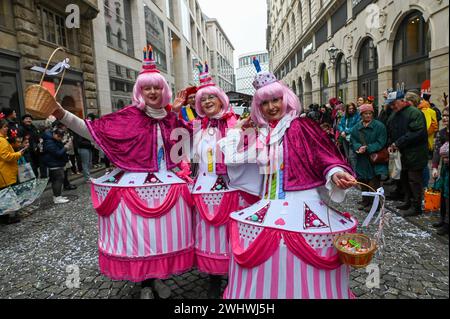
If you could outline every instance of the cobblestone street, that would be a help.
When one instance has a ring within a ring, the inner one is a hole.
[[[88,185],[82,183],[76,191],[66,194],[73,201],[57,207],[51,202],[51,193],[46,192],[40,202],[40,207],[32,212],[29,216],[24,216],[21,223],[10,225],[0,225],[0,298],[103,298],[122,299],[139,298],[140,285],[128,282],[114,282],[99,273],[97,258],[97,221],[96,214],[92,207]],[[413,219],[414,224],[394,214],[389,227],[385,229],[386,245],[381,256],[377,255],[373,262],[378,264],[381,276],[379,288],[368,288],[366,282],[368,275],[365,270],[353,270],[351,286],[355,295],[362,299],[403,299],[407,298],[432,299],[448,298],[449,258],[448,237],[438,239],[430,225],[436,214]],[[172,299],[194,299],[205,298],[208,285],[207,276],[195,270],[165,281],[172,289]],[[69,289],[66,284],[67,268],[71,265],[78,265],[80,272],[80,287]],[[360,201],[357,190],[351,192],[342,210],[352,212],[362,222],[364,213],[356,211],[356,202]],[[368,231],[370,235],[376,231],[372,225]],[[223,288],[227,284],[223,279]]]

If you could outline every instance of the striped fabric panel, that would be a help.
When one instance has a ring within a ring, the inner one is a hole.
[[[122,202],[114,213],[108,217],[99,217],[99,248],[111,255],[123,257],[144,257],[170,253],[186,249],[192,247],[194,243],[192,227],[192,217],[190,208],[181,197],[180,199],[170,212],[159,218],[144,218],[139,215],[133,214]],[[160,199],[148,199],[148,205],[160,205]]]
[[[227,226],[225,225],[219,227],[215,227],[211,225],[201,217],[200,213],[194,210],[195,218],[195,248],[199,251],[209,254],[229,254],[229,243],[227,235]],[[218,205],[215,205],[213,209],[217,209]]]
[[[228,299],[349,299],[349,271],[348,267],[344,265],[335,270],[329,271],[317,269],[303,262],[294,255],[284,246],[280,244],[280,248],[275,252],[273,256],[264,263],[251,269],[242,268],[235,262],[233,256],[231,260],[229,274],[229,283],[225,297]],[[320,253],[324,255],[329,254],[330,248],[320,249]]]

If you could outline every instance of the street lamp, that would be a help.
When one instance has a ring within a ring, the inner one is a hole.
[[[330,56],[330,60],[331,64],[334,64],[336,62],[337,54],[339,51],[339,49],[334,46],[336,45],[332,44],[330,48],[327,49],[327,53],[328,52]]]

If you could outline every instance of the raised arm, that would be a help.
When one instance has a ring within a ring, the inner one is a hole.
[[[79,135],[91,141],[91,142],[95,142],[94,141],[84,121],[73,114],[65,110],[60,106],[60,108],[56,110],[53,114],[53,116],[54,116],[70,129]]]

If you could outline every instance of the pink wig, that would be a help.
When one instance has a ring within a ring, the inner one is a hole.
[[[264,126],[268,125],[267,121],[264,117],[261,111],[261,106],[264,101],[270,101],[276,98],[282,98],[282,113],[284,117],[287,113],[294,116],[299,116],[302,110],[302,107],[298,98],[291,89],[282,83],[278,81],[265,86],[257,90],[253,98],[251,110],[251,117],[254,122],[259,126]]]
[[[152,86],[157,87],[162,89],[162,99],[161,108],[165,107],[170,103],[172,96],[172,92],[163,76],[158,73],[145,73],[139,75],[134,86],[133,93],[133,104],[141,110],[145,108],[145,101],[142,95],[142,89],[145,87]]]
[[[229,99],[228,97],[223,90],[215,86],[208,86],[199,90],[196,95],[195,102],[195,108],[197,113],[200,117],[204,117],[206,116],[202,109],[201,104],[201,100],[204,95],[214,95],[218,97],[222,104],[222,110],[223,114],[227,113],[229,110]]]

